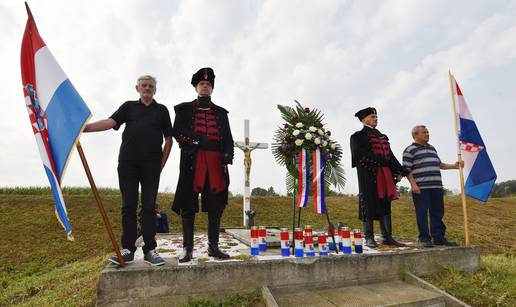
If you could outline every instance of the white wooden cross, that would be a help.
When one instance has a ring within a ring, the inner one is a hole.
[[[250,132],[249,125],[249,120],[244,120],[244,142],[238,141],[233,144],[244,152],[244,171],[245,179],[244,183],[243,204],[243,225],[245,228],[248,224],[248,218],[245,211],[250,210],[250,184],[251,158],[251,152],[256,149],[268,149],[268,143],[258,143],[250,142],[249,139]]]

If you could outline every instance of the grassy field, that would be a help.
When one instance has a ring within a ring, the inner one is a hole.
[[[28,189],[0,189],[0,301],[0,305],[40,306],[53,305],[93,306],[95,302],[96,283],[100,272],[104,266],[106,257],[111,253],[111,246],[93,198],[88,192],[72,188],[64,193],[76,242],[68,242],[54,215],[52,197],[41,188]],[[487,204],[469,201],[470,239],[472,244],[480,246],[482,257],[482,267],[477,273],[467,273],[451,270],[426,278],[445,290],[475,306],[516,306],[516,226],[516,198],[491,199]],[[271,226],[291,226],[291,199],[284,197],[257,197],[252,200],[252,207],[257,210],[257,224]],[[396,236],[416,237],[417,233],[413,206],[410,198],[403,198],[393,203],[393,221]],[[327,204],[333,222],[341,222],[359,228],[360,224],[357,218],[356,197],[328,197]],[[448,239],[463,242],[462,210],[459,198],[453,196],[446,199],[446,219]],[[120,198],[116,190],[104,189],[102,193],[102,198],[115,232],[120,233]],[[223,227],[241,226],[241,198],[231,198],[222,221]],[[318,228],[324,227],[326,220],[304,211],[303,222]],[[168,213],[173,195],[159,195],[158,202]],[[179,219],[174,214],[170,214],[171,232],[180,232]],[[205,214],[200,214],[196,222],[196,230],[206,229],[207,222]],[[253,303],[252,292],[244,301]]]

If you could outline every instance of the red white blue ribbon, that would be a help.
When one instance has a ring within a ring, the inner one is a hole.
[[[324,160],[319,148],[317,148],[312,152],[313,182],[314,209],[314,213],[318,214],[322,214],[326,212],[325,203],[325,196],[324,191],[325,193],[324,178]]]
[[[308,179],[309,175],[309,170],[308,155],[306,149],[301,149],[298,156],[298,189],[297,206],[298,208],[302,207],[306,207],[308,201],[309,187],[309,183]]]

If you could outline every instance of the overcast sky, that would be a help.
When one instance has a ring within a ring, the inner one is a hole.
[[[271,142],[275,128],[283,123],[276,104],[293,104],[294,98],[307,107],[322,109],[328,129],[344,148],[343,164],[348,181],[344,193],[357,193],[356,171],[350,167],[349,136],[362,126],[353,115],[360,108],[376,106],[379,113],[379,129],[390,137],[393,150],[400,160],[404,148],[412,142],[410,131],[415,124],[426,124],[430,131],[432,142],[444,162],[456,161],[456,144],[447,71],[451,69],[460,85],[485,142],[498,176],[498,182],[515,178],[513,119],[516,112],[516,1],[246,1],[242,0],[226,1],[29,1],[41,35],[59,63],[92,111],[92,121],[109,117],[124,101],[139,98],[134,88],[136,78],[142,74],[153,74],[158,80],[156,100],[169,108],[173,119],[173,105],[194,99],[196,95],[190,83],[191,75],[201,67],[213,66],[216,76],[213,101],[229,110],[230,122],[235,140],[243,140],[244,119],[251,119],[251,141]],[[22,1],[0,0],[0,83],[2,87],[0,121],[0,186],[48,186],[24,103],[19,62],[21,41],[27,17]],[[83,134],[81,141],[97,185],[103,187],[118,187],[116,167],[122,131]],[[253,151],[252,187],[272,187],[281,193],[285,192],[285,170],[277,165],[270,150]],[[171,156],[161,178],[160,191],[174,191],[178,176],[179,148],[174,144]],[[63,186],[89,186],[78,155],[74,152],[63,182]],[[243,189],[243,155],[236,149],[230,191],[241,193]],[[444,185],[451,189],[459,189],[458,171],[444,171]]]

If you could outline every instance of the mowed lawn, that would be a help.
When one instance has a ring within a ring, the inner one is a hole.
[[[106,263],[106,259],[113,251],[94,199],[91,195],[73,195],[78,193],[64,193],[76,242],[68,242],[54,215],[52,196],[22,191],[17,194],[7,194],[4,190],[0,195],[0,305],[55,306],[94,306],[97,280],[100,272]],[[482,256],[482,269],[475,273],[466,273],[453,270],[425,277],[440,287],[475,306],[516,306],[516,198],[510,198],[492,199],[486,204],[470,200],[468,205],[470,240],[472,245],[479,245]],[[291,199],[286,197],[254,197],[251,206],[257,210],[257,225],[292,227]],[[402,198],[393,203],[393,224],[395,235],[415,238],[417,234],[414,209],[410,198]],[[357,216],[357,199],[353,197],[327,197],[327,206],[333,223],[341,222],[361,229]],[[448,239],[463,243],[463,215],[459,197],[454,196],[446,198],[446,219]],[[120,198],[116,192],[105,190],[102,197],[105,207],[116,235],[120,233]],[[233,197],[223,216],[223,227],[241,226],[242,214],[241,198]],[[170,214],[171,232],[181,232],[179,218],[170,211],[170,204],[173,196],[169,194],[159,194],[158,204]],[[315,229],[327,227],[324,216],[315,216],[310,209],[303,212],[303,224],[311,224]],[[205,230],[207,225],[206,214],[199,214],[196,223],[196,230]]]

